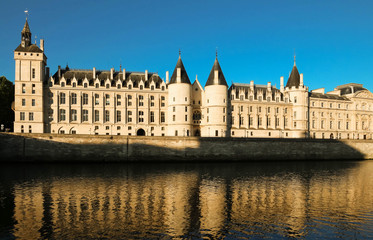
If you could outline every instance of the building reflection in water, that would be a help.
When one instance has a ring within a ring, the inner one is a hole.
[[[346,237],[346,234],[359,232],[363,227],[372,225],[373,197],[373,161],[355,163],[352,167],[339,167],[334,169],[296,170],[250,171],[250,165],[244,165],[248,170],[246,176],[238,173],[224,174],[224,169],[213,173],[199,168],[184,170],[150,172],[134,176],[130,174],[107,176],[50,177],[17,183],[14,187],[14,221],[13,235],[20,239],[59,238],[119,238],[134,236],[142,238],[181,237],[201,237],[212,238],[256,236],[276,236],[300,238],[318,236],[326,229],[336,236]]]

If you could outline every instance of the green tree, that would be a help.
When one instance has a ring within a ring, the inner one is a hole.
[[[4,124],[5,128],[8,128],[13,129],[14,115],[14,113],[11,107],[14,100],[14,84],[5,77],[1,75],[0,80],[0,125]]]

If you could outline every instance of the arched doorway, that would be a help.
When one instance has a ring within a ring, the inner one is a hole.
[[[195,132],[194,136],[200,136],[200,130],[198,128]]]
[[[332,132],[330,135],[330,139],[334,139],[334,136]]]
[[[139,130],[138,128],[136,135],[139,136],[145,136],[145,132],[144,129],[140,128]]]

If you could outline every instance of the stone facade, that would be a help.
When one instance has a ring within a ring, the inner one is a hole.
[[[339,86],[333,91],[326,93],[321,89],[309,91],[303,80],[303,74],[299,74],[295,61],[292,71],[286,84],[282,76],[279,90],[269,82],[265,85],[234,83],[229,88],[219,63],[217,55],[204,89],[197,78],[192,84],[180,56],[171,77],[166,71],[166,82],[156,73],[144,72],[130,72],[120,67],[119,72],[113,69],[101,71],[95,68],[82,70],[59,67],[57,72],[50,77],[44,52],[44,40],[40,41],[40,46],[31,43],[31,32],[27,20],[21,35],[21,43],[14,52],[15,66],[15,132],[22,133],[86,134],[95,135],[124,135],[175,136],[289,138],[372,139],[373,117],[373,94],[359,84],[352,83]]]

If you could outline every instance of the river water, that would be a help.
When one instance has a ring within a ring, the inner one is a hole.
[[[198,164],[191,163],[125,164],[28,164],[0,165],[0,239],[248,239],[276,238],[327,239],[373,239],[373,161],[345,161],[324,162],[269,162]]]

